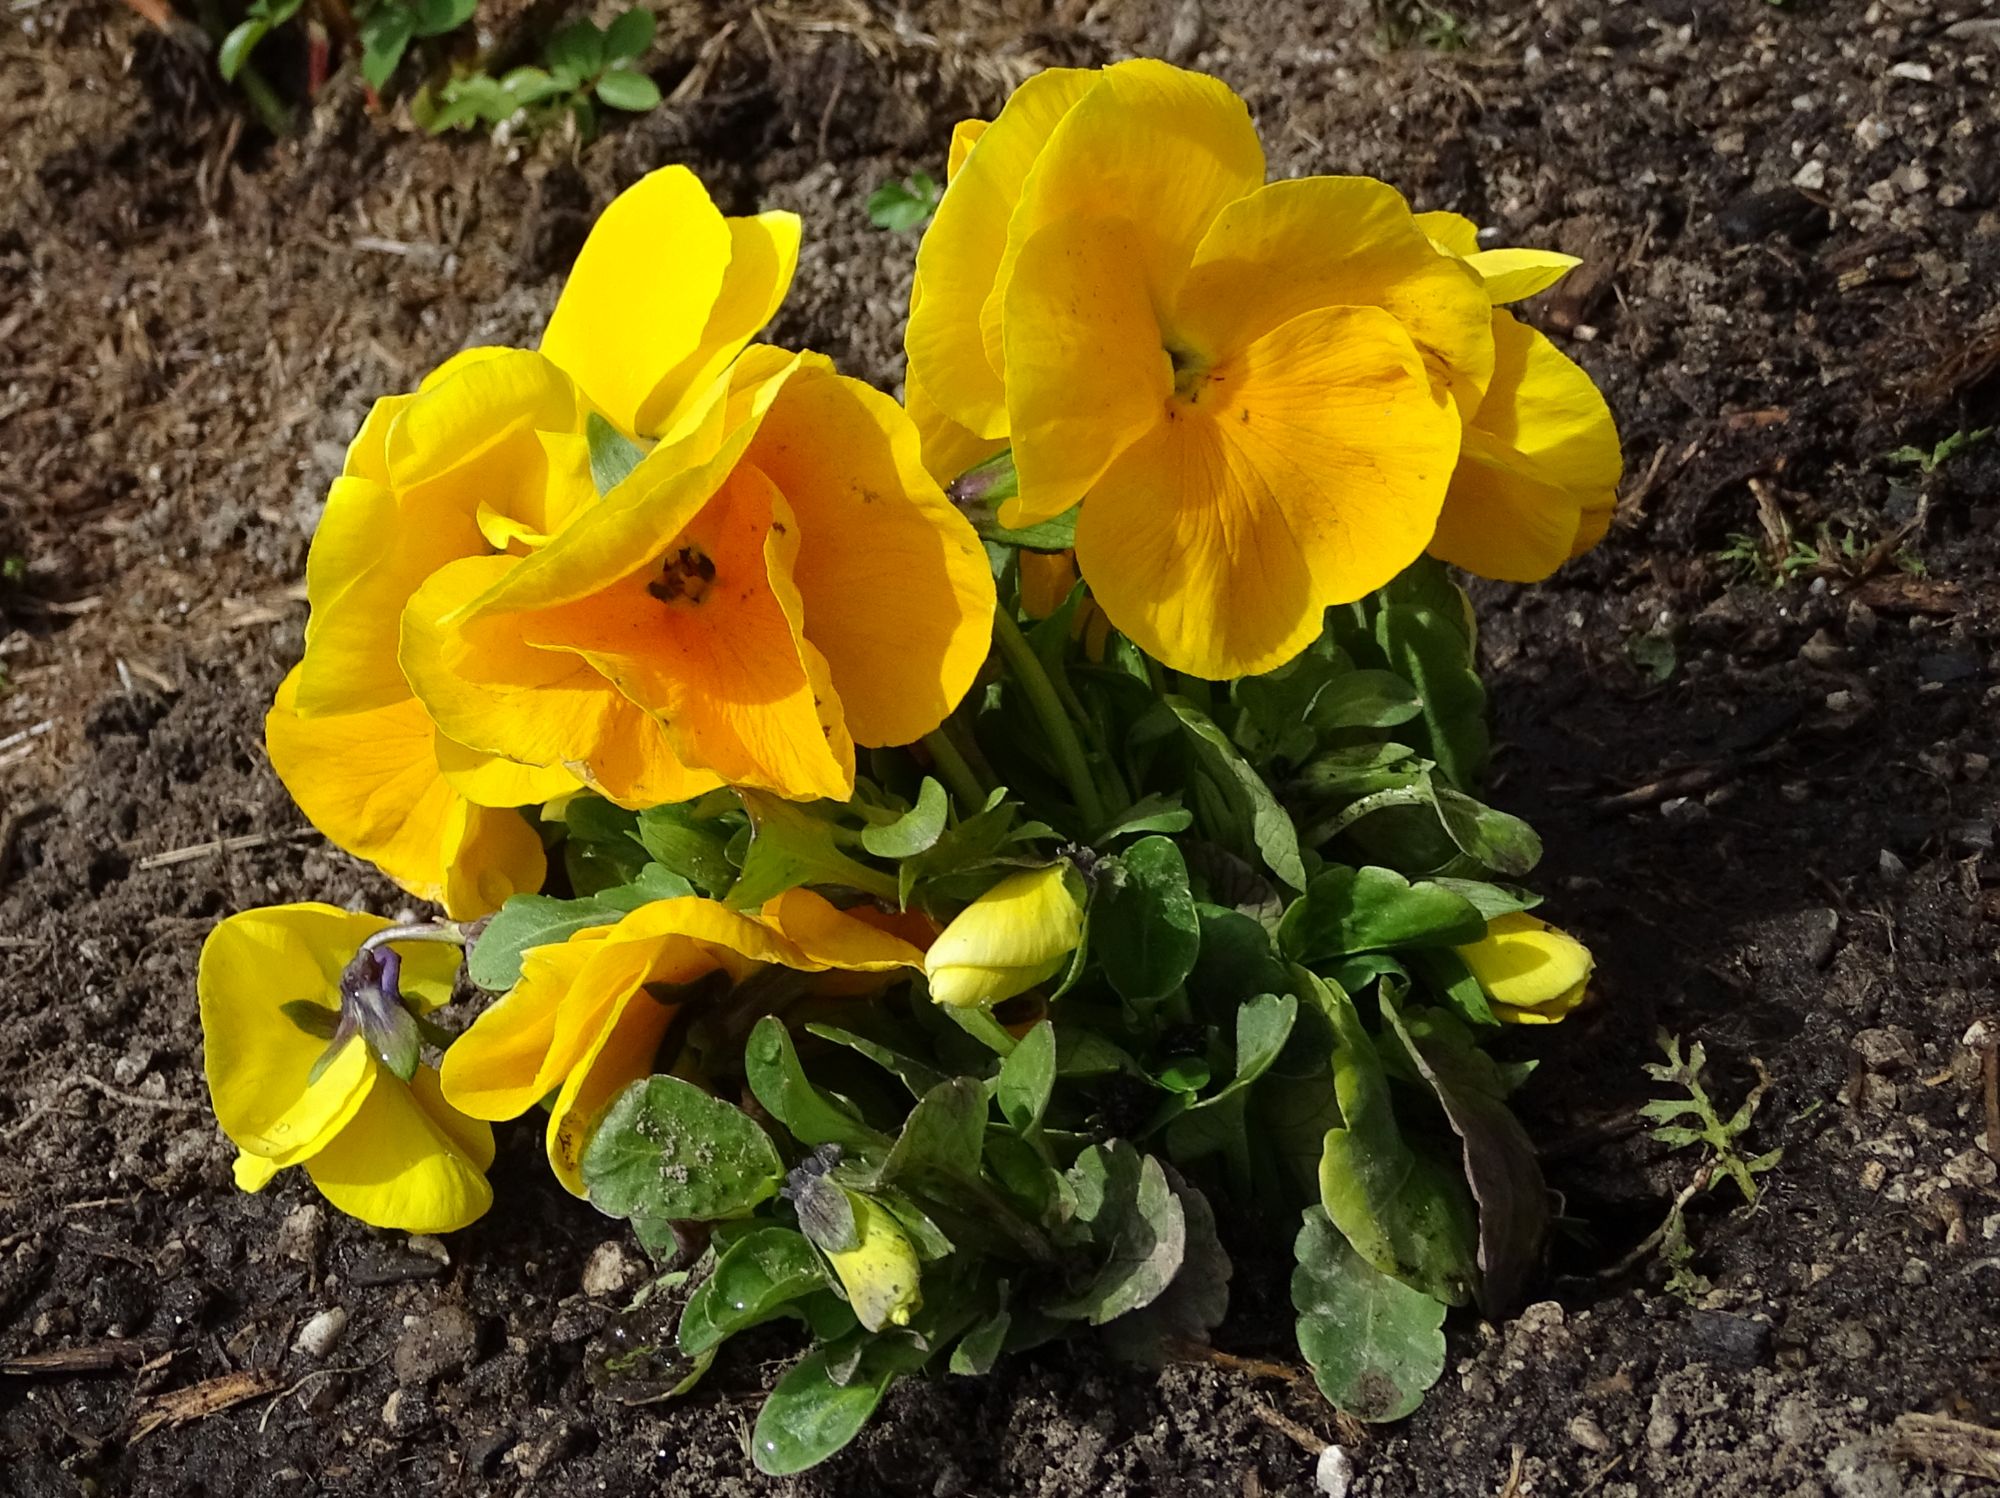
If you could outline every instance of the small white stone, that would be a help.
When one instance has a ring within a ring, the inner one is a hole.
[[[325,1357],[341,1339],[348,1325],[349,1315],[344,1308],[336,1306],[319,1312],[302,1327],[294,1342],[294,1350],[310,1358],[319,1359]]]
[[[640,1268],[623,1244],[616,1240],[607,1240],[599,1245],[587,1258],[582,1274],[581,1287],[584,1294],[593,1299],[606,1298],[620,1294],[632,1286],[639,1277]]]
[[[1933,81],[1933,72],[1927,64],[1915,62],[1901,62],[1892,66],[1889,71],[1891,76],[1910,81],[1926,83]]]
[[[1810,159],[1804,163],[1791,179],[1793,185],[1805,191],[1817,191],[1824,188],[1826,181],[1826,170],[1825,163],[1817,159]]]
[[[1354,1482],[1355,1470],[1352,1458],[1344,1447],[1335,1444],[1325,1447],[1318,1460],[1315,1475],[1315,1484],[1318,1491],[1330,1498],[1347,1498]]]
[[[407,1241],[407,1247],[413,1253],[432,1259],[442,1265],[449,1266],[450,1261],[449,1251],[440,1239],[431,1235],[423,1234],[410,1237]]]

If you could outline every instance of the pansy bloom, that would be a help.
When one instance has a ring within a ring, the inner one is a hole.
[[[987,651],[995,588],[980,540],[923,467],[918,432],[893,400],[836,373],[825,357],[758,346],[744,353],[679,435],[660,442],[603,501],[534,553],[465,559],[434,573],[412,602],[405,619],[402,666],[433,719],[452,740],[522,763],[563,766],[604,796],[629,807],[683,801],[727,782],[795,799],[846,798],[854,789],[855,747],[908,744],[938,726],[968,689]]]
[[[1456,213],[1425,213],[1416,221],[1441,249],[1460,258],[1479,275],[1491,304],[1495,360],[1493,376],[1466,424],[1462,449],[1430,549],[1437,557],[1483,576],[1515,582],[1537,582],[1602,540],[1610,523],[1623,464],[1619,437],[1609,407],[1589,376],[1542,334],[1504,311],[1502,306],[1548,289],[1580,262],[1560,252],[1527,248],[1480,249],[1476,226]]]
[[[405,888],[463,918],[490,912],[512,892],[537,888],[546,872],[539,837],[514,810],[576,790],[578,780],[557,762],[531,763],[473,748],[438,732],[397,664],[403,608],[426,579],[456,560],[534,552],[597,501],[588,434],[594,418],[628,439],[660,437],[692,411],[782,299],[796,263],[800,224],[786,212],[725,219],[687,169],[672,166],[648,176],[611,203],[587,239],[539,349],[475,348],[452,358],[411,394],[382,399],[370,413],[334,483],[308,559],[306,653],[267,718],[267,743],[279,775],[312,822],[341,847],[374,862]]]
[[[689,896],[646,904],[610,926],[592,927],[526,953],[520,980],[456,1040],[443,1061],[443,1090],[454,1105],[475,1117],[497,1120],[515,1117],[552,1096],[545,1146],[554,1172],[569,1190],[584,1195],[580,1160],[597,1116],[624,1087],[652,1073],[669,1033],[699,1018],[724,1014],[736,990],[764,973],[829,974],[837,992],[852,992],[844,979],[853,974],[890,975],[922,966],[922,951],[879,925],[840,911],[811,891],[797,889],[780,896],[758,915],[741,914],[713,901]]]
[[[485,1174],[495,1152],[490,1128],[445,1102],[434,1069],[415,1063],[406,1083],[384,1063],[372,1038],[393,1023],[409,1025],[405,1004],[426,1012],[449,1001],[459,960],[457,947],[435,943],[389,943],[357,958],[363,943],[391,925],[387,920],[322,904],[298,904],[246,911],[222,921],[203,944],[198,979],[206,1075],[217,1120],[239,1151],[234,1176],[244,1190],[259,1191],[283,1168],[300,1165],[334,1207],[372,1225],[412,1232],[444,1232],[463,1227],[483,1214],[492,1200]]]
[[[1050,70],[1028,81],[970,147],[922,244],[907,340],[911,389],[974,437],[1010,441],[1020,486],[1000,517],[1016,527],[1050,519],[1081,502],[1075,546],[1083,575],[1114,624],[1168,666],[1210,678],[1272,670],[1318,634],[1324,607],[1382,586],[1430,542],[1458,451],[1462,413],[1476,409],[1494,369],[1491,307],[1474,271],[1432,245],[1399,195],[1372,179],[1324,177],[1266,184],[1263,153],[1243,102],[1218,81],[1142,59],[1098,71]]]

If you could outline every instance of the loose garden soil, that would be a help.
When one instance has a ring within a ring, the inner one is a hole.
[[[0,1490],[10,1494],[410,1492],[1236,1495],[1311,1493],[1318,1447],[1349,1446],[1357,1495],[1877,1495],[2000,1492],[2000,1447],[1966,1428],[2000,1423],[1999,867],[1992,852],[2000,797],[2000,436],[1927,461],[1940,441],[2000,423],[2000,22],[1965,0],[1496,2],[1393,46],[1369,9],[1305,0],[669,4],[655,63],[670,104],[584,148],[426,139],[337,86],[299,137],[275,143],[245,124],[199,52],[105,3],[13,0],[0,33],[0,562],[0,735]],[[806,215],[806,259],[774,334],[895,389],[913,240],[872,229],[862,203],[887,176],[940,165],[948,127],[1036,68],[1141,53],[1210,69],[1246,93],[1279,173],[1360,172],[1589,263],[1531,313],[1600,380],[1622,421],[1629,478],[1608,543],[1544,587],[1477,589],[1500,744],[1493,797],[1544,832],[1552,910],[1601,954],[1597,1004],[1515,1047],[1544,1060],[1520,1101],[1567,1213],[1536,1303],[1498,1327],[1455,1316],[1447,1374],[1416,1417],[1384,1430],[1336,1419],[1293,1363],[1281,1243],[1241,1244],[1235,1308],[1214,1360],[1136,1372],[1069,1348],[1016,1360],[985,1381],[909,1382],[847,1453],[792,1483],[756,1476],[743,1446],[759,1393],[794,1347],[782,1330],[745,1341],[692,1396],[666,1402],[662,1310],[628,1311],[638,1268],[616,1228],[549,1182],[529,1123],[503,1129],[496,1212],[443,1244],[373,1232],[323,1209],[302,1179],[243,1197],[205,1103],[192,973],[205,930],[225,912],[300,897],[399,908],[400,896],[305,829],[261,756],[261,708],[300,644],[300,566],[320,496],[368,402],[472,342],[531,342],[595,210],[647,167],[687,161],[731,212],[782,205]],[[1724,1188],[1690,1199],[1688,1273],[1632,1255],[1695,1176],[1698,1155],[1651,1142],[1634,1110],[1666,1089],[1643,1074],[1660,1028],[1706,1044],[1712,1088],[1731,1107],[1769,1073],[1748,1146],[1784,1151],[1753,1208]]]

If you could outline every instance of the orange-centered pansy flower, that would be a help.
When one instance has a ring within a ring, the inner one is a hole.
[[[307,562],[309,618],[304,659],[281,689],[267,721],[267,743],[280,776],[313,823],[337,844],[374,862],[407,889],[463,918],[491,912],[511,893],[540,887],[545,869],[540,838],[515,810],[577,789],[577,779],[557,762],[530,763],[468,747],[439,732],[396,662],[403,611],[415,591],[445,565],[470,558],[529,554],[597,503],[588,432],[595,416],[629,439],[660,437],[692,411],[782,299],[796,264],[800,223],[788,212],[726,219],[684,167],[655,171],[612,202],[587,239],[539,349],[474,348],[447,361],[415,393],[382,399],[370,413],[331,492]]]
[[[585,1194],[579,1163],[596,1118],[624,1087],[649,1075],[670,1031],[702,1019],[724,1023],[741,985],[756,977],[785,971],[810,975],[876,973],[880,981],[923,966],[920,949],[861,917],[841,912],[813,892],[795,888],[752,916],[695,896],[654,902],[623,917],[616,925],[584,929],[560,944],[531,949],[525,956],[520,981],[471,1025],[446,1053],[442,1069],[443,1095],[471,1117],[496,1120],[516,1117],[553,1093],[545,1143],[554,1172],[570,1191]],[[743,1031],[763,1012],[758,994],[744,993]]]
[[[798,799],[845,799],[853,792],[855,747],[907,744],[936,727],[969,687],[988,647],[995,588],[979,538],[923,468],[917,431],[893,400],[836,373],[824,356],[750,348],[676,435],[659,443],[608,496],[534,553],[464,559],[432,575],[406,613],[401,664],[430,715],[453,741],[522,763],[564,766],[595,790],[628,807],[682,801],[726,782]]]
[[[1432,245],[1398,194],[1372,179],[1323,177],[1266,184],[1263,153],[1243,102],[1218,81],[1143,59],[1096,71],[1055,69],[1028,80],[971,146],[919,251],[919,284],[907,334],[911,390],[974,437],[1010,441],[1021,487],[1000,518],[1017,527],[1053,518],[1081,501],[1075,544],[1082,573],[1114,624],[1167,665],[1215,679],[1276,668],[1319,633],[1324,608],[1386,583],[1430,542],[1457,456],[1462,414],[1477,408],[1495,367],[1490,306],[1476,273]]]
[[[1589,376],[1540,333],[1517,320],[1501,306],[1544,291],[1580,262],[1559,252],[1521,248],[1479,249],[1476,226],[1456,213],[1425,213],[1416,220],[1442,251],[1457,256],[1479,274],[1493,309],[1494,375],[1466,427],[1461,453],[1430,550],[1442,559],[1484,576],[1516,582],[1536,582],[1601,541],[1612,518],[1622,467],[1621,447],[1611,411]]]

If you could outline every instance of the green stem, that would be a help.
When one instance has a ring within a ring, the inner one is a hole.
[[[984,806],[988,794],[968,762],[941,726],[924,736],[922,742],[931,756],[934,767],[959,804],[961,815],[972,815]]]
[[[1070,793],[1088,829],[1100,829],[1105,820],[1102,804],[1072,720],[1068,716],[1045,669],[1012,617],[1003,608],[994,616],[994,640],[1047,734]]]

